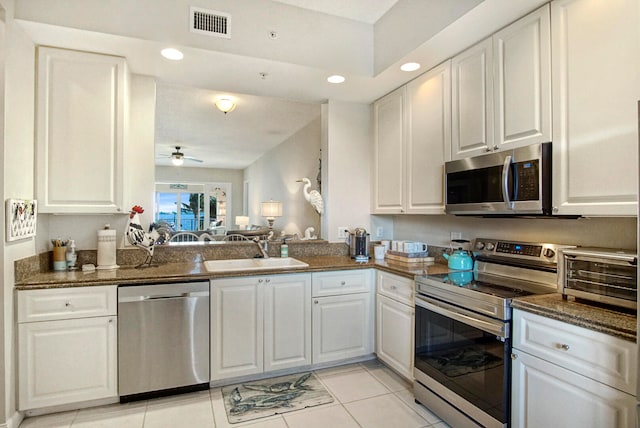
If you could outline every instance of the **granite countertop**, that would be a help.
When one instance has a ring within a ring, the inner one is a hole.
[[[636,341],[637,331],[637,315],[577,301],[573,298],[564,300],[560,293],[537,295],[518,298],[512,301],[512,307],[571,324],[604,333],[630,341]]]
[[[213,278],[306,272],[355,269],[375,268],[412,279],[416,275],[447,272],[448,268],[445,264],[423,263],[417,263],[409,265],[390,262],[386,260],[371,260],[366,263],[357,263],[348,256],[309,256],[296,258],[309,264],[309,268],[285,269],[268,269],[256,271],[242,271],[219,273],[211,273],[206,270],[203,263],[193,262],[167,263],[138,269],[132,266],[124,266],[114,270],[97,270],[93,272],[74,271],[70,272],[49,272],[39,273],[15,284],[15,288],[19,290],[122,284],[143,284],[167,282],[191,281],[199,279],[206,280]]]
[[[417,275],[447,273],[448,269],[447,264],[435,263],[421,263],[409,264],[397,263],[387,260],[371,260],[366,263],[358,263],[347,256],[295,256],[310,265],[301,269],[268,269],[256,271],[238,271],[213,274],[207,271],[202,262],[177,262],[163,263],[156,266],[138,269],[132,266],[124,266],[115,270],[97,270],[93,272],[47,272],[35,274],[15,284],[17,290],[127,284],[128,285],[215,279],[215,278],[308,272],[373,268],[412,279]],[[514,299],[512,303],[513,307],[554,319],[608,334],[630,341],[636,341],[637,320],[635,314],[630,314],[575,301],[574,299],[564,300],[559,293],[530,296]]]

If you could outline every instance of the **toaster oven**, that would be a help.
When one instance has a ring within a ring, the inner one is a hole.
[[[558,266],[558,275],[559,289],[563,296],[572,296],[579,298],[632,309],[637,309],[637,252],[626,250],[619,250],[604,248],[571,248],[562,250],[562,259]]]

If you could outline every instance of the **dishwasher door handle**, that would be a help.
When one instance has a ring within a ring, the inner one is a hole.
[[[179,293],[169,294],[147,295],[130,296],[126,297],[120,297],[118,301],[121,303],[150,301],[181,298],[188,298],[209,297],[209,293],[204,291],[199,292],[193,292]]]

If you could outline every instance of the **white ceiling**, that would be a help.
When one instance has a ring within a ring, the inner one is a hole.
[[[316,103],[290,101],[278,98],[247,95],[160,83],[157,87],[156,134],[156,165],[171,165],[171,159],[167,157],[179,145],[184,155],[203,160],[203,164],[185,161],[185,166],[220,168],[243,169],[255,161],[263,154],[287,139],[308,124],[320,116],[320,105]],[[218,110],[213,103],[221,95],[230,97],[236,101],[236,109],[226,115]]]
[[[375,23],[379,19],[399,1],[397,0],[273,0],[282,3],[284,3],[298,7],[341,17],[370,24]]]
[[[206,159],[202,166],[234,167],[242,168],[274,145],[280,137],[283,141],[310,121],[320,105],[328,100],[344,102],[369,103],[396,88],[541,4],[546,0],[483,0],[464,0],[471,10],[408,53],[399,52],[394,63],[374,74],[374,21],[396,29],[405,22],[387,19],[392,11],[411,12],[412,0],[135,0],[21,0],[16,2],[16,20],[36,44],[41,44],[125,56],[132,72],[156,77],[158,84],[158,115],[156,134],[156,150],[158,154],[170,153],[172,145],[183,146],[185,155]],[[190,5],[231,12],[233,16],[232,39],[222,39],[190,33],[187,26]],[[224,116],[201,100],[222,92],[234,94],[238,99],[238,109]],[[423,10],[442,11],[443,16],[450,16],[450,0],[418,0]],[[180,48],[186,55],[181,62],[168,61],[157,53],[169,45]],[[399,72],[399,65],[409,60],[423,63],[423,70],[410,73]],[[337,85],[326,83],[326,76],[336,73],[345,74],[347,82]],[[179,103],[171,97],[194,104],[179,111],[170,109]],[[413,25],[409,36],[420,39],[421,27]],[[279,33],[276,40],[269,39],[268,33],[274,29]],[[433,12],[429,19],[438,21],[437,13]]]

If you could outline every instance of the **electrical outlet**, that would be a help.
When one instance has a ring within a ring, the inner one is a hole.
[[[379,238],[383,236],[383,227],[377,227],[376,232],[376,237],[378,237]]]
[[[347,238],[348,230],[348,228],[347,227],[341,226],[342,227],[338,227],[338,238]]]
[[[461,232],[451,232],[450,235],[450,239],[453,240],[457,240],[462,239],[462,235]]]

